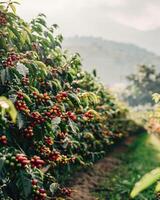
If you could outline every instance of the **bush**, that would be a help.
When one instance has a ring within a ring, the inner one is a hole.
[[[0,96],[6,97],[12,101],[16,108],[17,112],[17,119],[15,124],[14,121],[16,111],[10,112],[12,115],[5,114],[3,106],[0,104],[1,109],[0,128],[0,199],[12,199],[16,200],[21,199],[27,200],[32,199],[36,200],[53,199],[60,197],[70,196],[71,190],[65,187],[65,181],[72,172],[72,169],[81,166],[89,165],[104,155],[110,145],[117,139],[126,136],[128,132],[136,129],[135,124],[127,118],[127,110],[120,107],[110,93],[101,84],[97,83],[94,77],[81,69],[81,64],[79,55],[70,56],[61,49],[62,35],[55,35],[57,24],[50,27],[46,25],[45,17],[42,13],[28,24],[15,14],[15,10],[14,3],[10,1],[7,5],[2,3],[0,5],[0,78]]]

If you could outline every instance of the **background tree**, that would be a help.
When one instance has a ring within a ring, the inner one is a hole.
[[[125,100],[128,101],[131,106],[144,105],[148,103],[153,104],[152,98],[152,94],[155,93],[159,93],[160,91],[160,73],[157,73],[155,66],[151,66],[141,65],[138,67],[138,71],[134,74],[129,75],[127,78],[129,82],[129,84],[126,89],[126,91],[124,97]]]

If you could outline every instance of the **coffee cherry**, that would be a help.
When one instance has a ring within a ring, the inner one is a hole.
[[[3,66],[7,68],[9,68],[15,66],[19,60],[19,55],[15,54],[16,53],[11,53],[3,63]]]
[[[44,103],[48,102],[51,98],[50,97],[47,93],[42,94],[34,91],[32,94],[33,97],[37,103]]]
[[[54,151],[50,153],[49,158],[50,161],[54,161],[55,162],[60,160],[61,158],[60,152],[56,151]]]
[[[32,126],[28,126],[28,127],[24,129],[24,136],[28,138],[32,137],[34,135],[33,128]]]
[[[1,26],[5,26],[7,23],[7,21],[6,14],[0,11],[0,24]]]
[[[45,200],[47,196],[46,190],[42,188],[40,188],[36,190],[35,193],[36,193],[34,197],[34,200]]]
[[[75,114],[69,111],[69,112],[66,113],[67,116],[74,121],[76,121],[77,118]]]
[[[41,155],[49,157],[49,156],[51,152],[50,148],[45,146],[45,145],[38,147],[38,149],[41,154]]]
[[[46,144],[50,146],[53,145],[53,139],[50,137],[45,136],[44,139]]]
[[[45,162],[38,156],[33,156],[31,159],[31,164],[32,168],[36,168],[34,167],[38,168],[42,168],[40,167],[44,166]]]
[[[25,99],[24,98],[24,94],[23,93],[19,91],[18,93],[17,91],[17,98],[21,100]]]
[[[89,111],[85,113],[83,117],[84,120],[92,120],[94,117],[93,113]]]
[[[17,154],[16,157],[17,162],[20,164],[21,164],[22,167],[25,167],[30,164],[30,160],[28,160],[25,154]]]
[[[38,181],[39,180],[34,179],[31,181],[32,185],[32,186],[37,185]]]
[[[5,145],[7,144],[7,137],[5,135],[1,135],[3,136],[0,136],[0,142]]]
[[[29,85],[29,78],[27,77],[23,77],[22,80],[22,84],[25,85]]]
[[[21,100],[17,100],[15,103],[15,106],[18,111],[22,111],[26,113],[27,114],[31,111],[29,109],[25,102]]]
[[[60,192],[62,195],[70,197],[72,192],[72,190],[68,188],[62,188],[60,191]]]
[[[33,112],[29,115],[33,118],[31,119],[34,119],[34,123],[35,121],[34,125],[43,123],[44,121],[45,123],[45,120],[39,112]]]
[[[65,139],[68,134],[65,132],[59,132],[58,134],[58,138],[61,139]]]

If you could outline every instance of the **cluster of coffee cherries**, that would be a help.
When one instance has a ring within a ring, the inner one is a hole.
[[[20,153],[22,154],[16,154],[16,160],[19,164],[19,166],[25,167],[30,164],[30,160],[25,156],[27,155]]]
[[[35,126],[36,124],[40,124],[44,122],[45,122],[45,120],[39,112],[33,112],[30,114],[31,118],[35,121],[32,123],[32,126]]]
[[[66,132],[59,132],[57,136],[58,136],[58,139],[63,140],[67,137],[68,133]]]
[[[50,146],[54,145],[52,144],[54,143],[53,138],[49,137],[50,136],[45,136],[44,139],[45,143]]]
[[[56,116],[60,117],[62,113],[61,112],[61,108],[60,110],[59,106],[56,105],[54,106],[48,111],[44,113],[46,116],[52,119],[52,118],[56,118],[54,117]]]
[[[24,98],[24,96],[23,92],[19,91],[17,93],[17,98],[21,100],[25,99]]]
[[[85,113],[83,117],[85,120],[92,120],[94,117],[93,113],[89,111]]]
[[[54,68],[53,68],[49,71],[51,72],[53,76],[57,76],[58,69]]]
[[[60,152],[55,150],[56,151],[52,151],[49,155],[49,160],[52,161],[57,162],[61,160],[61,156]]]
[[[20,57],[20,56],[14,53],[13,53],[9,54],[9,55],[5,61],[3,62],[3,66],[7,68],[9,68],[15,66],[15,64],[19,61]]]
[[[4,145],[8,144],[7,143],[7,137],[5,135],[1,135],[3,136],[0,136],[0,142]]]
[[[7,19],[5,13],[4,13],[0,11],[0,24],[1,26],[5,26],[7,23]]]
[[[58,102],[62,102],[64,100],[68,97],[68,93],[64,91],[60,92],[55,96],[57,97],[55,97]]]
[[[23,130],[25,131],[23,132],[25,137],[29,138],[33,136],[34,134],[33,127],[31,126],[29,126]]]
[[[15,106],[18,111],[22,111],[28,114],[29,112],[30,114],[30,111],[28,107],[25,102],[21,100],[17,100],[15,103]]]
[[[63,165],[71,163],[74,163],[76,159],[74,156],[70,157],[68,157],[65,155],[61,155],[61,160],[60,158],[59,163],[63,164]]]
[[[72,191],[70,188],[61,188],[60,191],[61,195],[64,196],[71,197]]]
[[[38,144],[37,149],[43,157],[46,156],[44,157],[49,157],[49,156],[51,152],[50,148],[45,145],[39,145]]]
[[[49,86],[49,82],[41,80],[39,81],[41,86],[44,87],[48,87]]]
[[[31,159],[31,167],[34,168],[40,168],[44,166],[45,162],[45,161],[40,158],[40,157],[35,155],[35,157],[34,155]]]
[[[23,77],[22,80],[22,84],[25,86],[29,85],[29,78],[27,77]]]
[[[78,120],[77,119],[77,116],[72,112],[68,111],[66,114],[68,117],[74,121]]]
[[[38,185],[38,180],[34,179],[31,181],[31,182],[34,194],[34,200],[45,200],[47,196],[46,190],[42,188],[41,189]]]
[[[42,94],[34,91],[32,94],[34,98],[37,103],[44,103],[51,99],[49,95],[46,93]]]

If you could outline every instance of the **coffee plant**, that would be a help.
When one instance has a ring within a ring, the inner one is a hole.
[[[71,55],[61,48],[62,36],[56,34],[57,25],[47,26],[45,19],[45,15],[40,14],[28,24],[17,15],[15,6],[16,2],[9,1],[0,3],[0,97],[0,134],[0,199],[9,200],[26,200],[31,199],[35,200],[56,199],[60,198],[65,199],[70,196],[72,191],[65,185],[66,181],[74,169],[81,167],[88,166],[103,156],[108,150],[110,145],[121,138],[125,136],[130,132],[136,131],[137,127],[135,123],[127,118],[127,109],[120,106],[108,90],[102,85],[90,74],[82,70],[79,54]]]

